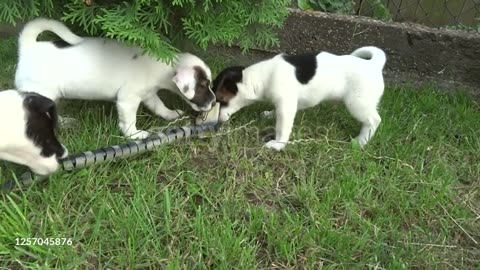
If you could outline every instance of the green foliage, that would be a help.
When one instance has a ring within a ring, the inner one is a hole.
[[[326,12],[346,14],[354,14],[354,0],[298,0],[298,5],[300,9],[307,10],[314,10]]]
[[[446,29],[462,31],[472,32],[476,32],[480,33],[480,23],[475,26],[469,26],[462,24],[454,25],[450,25],[445,27]],[[479,18],[475,20],[480,20],[480,18]]]
[[[391,21],[392,16],[384,0],[362,0],[358,1],[350,0],[298,0],[297,2],[300,9],[307,10],[314,10],[326,12],[345,14],[352,14],[363,15],[366,13],[374,18],[379,19],[383,21]]]
[[[29,1],[7,0],[0,0],[0,22],[6,22],[15,25],[19,19],[31,18],[37,16],[41,14],[51,16],[54,9],[53,0],[43,0]]]
[[[89,35],[104,36],[144,47],[148,53],[164,59],[171,60],[176,50],[175,45],[180,41],[187,39],[204,49],[213,44],[239,44],[245,51],[255,46],[264,48],[278,44],[278,39],[274,30],[282,25],[288,14],[287,6],[291,4],[289,0],[266,0],[262,1],[252,0],[239,1],[211,0],[198,1],[192,0],[174,0],[170,1],[138,0],[123,1],[113,0],[94,0],[90,1],[82,0],[64,0],[60,1],[46,0],[1,0],[0,5],[0,22],[5,22],[13,24],[38,16],[55,17],[79,27]]]
[[[362,9],[365,2],[369,6],[371,13],[372,17],[384,21],[390,21],[392,20],[392,16],[384,0],[365,0],[367,1],[362,1],[360,2],[360,6],[357,13],[362,15]]]

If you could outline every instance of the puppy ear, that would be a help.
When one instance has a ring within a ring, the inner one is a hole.
[[[172,80],[176,85],[179,89],[183,91],[185,85],[192,85],[195,81],[195,72],[193,69],[189,68],[180,68],[178,69],[177,69],[172,79]]]
[[[239,82],[242,81],[244,66],[231,66],[233,67],[226,68],[220,72],[214,80],[212,84],[213,84],[213,91],[216,92],[225,85],[230,88],[234,86],[234,84]]]
[[[32,93],[26,95],[24,102],[25,102],[26,107],[31,113],[44,114],[49,118],[50,118],[52,123],[55,128],[58,121],[57,109],[56,105],[54,101],[41,95]]]
[[[26,94],[28,95],[24,98],[27,104],[30,109],[36,112],[42,113],[46,113],[49,112],[52,107],[55,107],[55,104],[53,100],[37,94]]]

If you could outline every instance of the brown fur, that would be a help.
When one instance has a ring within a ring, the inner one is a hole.
[[[200,107],[203,107],[207,105],[213,100],[215,100],[215,96],[212,92],[210,86],[211,88],[211,83],[207,76],[205,72],[202,68],[198,66],[194,66],[195,74],[195,78],[197,82],[195,89],[195,94],[191,101],[193,103]]]
[[[217,100],[220,104],[224,106],[228,105],[229,101],[238,93],[238,89],[236,84],[242,80],[242,72],[244,68],[243,66],[235,66],[228,68],[224,69],[216,78],[213,82],[213,89]]]

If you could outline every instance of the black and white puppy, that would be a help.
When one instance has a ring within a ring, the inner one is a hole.
[[[57,102],[60,99],[108,100],[116,102],[119,118],[119,125],[124,135],[133,139],[141,139],[147,137],[150,133],[136,129],[136,113],[141,103],[157,115],[167,120],[172,120],[180,116],[184,112],[168,109],[156,94],[159,89],[167,89],[178,94],[196,111],[209,111],[215,101],[215,97],[211,89],[211,69],[198,57],[187,53],[179,54],[173,66],[163,62],[143,53],[143,49],[136,47],[130,47],[116,41],[102,38],[89,38],[77,36],[62,23],[58,21],[41,18],[37,18],[27,23],[20,34],[19,41],[19,58],[15,78],[16,88],[20,91],[29,91],[39,93]],[[51,42],[45,42],[37,41],[37,37],[44,31],[51,31],[63,40]]]
[[[59,142],[55,134],[55,130],[57,123],[57,115],[55,103],[51,100],[35,93],[21,92],[13,90],[0,91],[0,124],[1,128],[0,137],[0,159],[27,166],[36,174],[41,175],[48,175],[56,171],[59,167],[58,159],[66,157],[68,153],[67,149]]]
[[[356,138],[361,146],[365,146],[374,134],[381,121],[376,108],[384,92],[383,68],[386,62],[386,55],[381,49],[370,46],[357,49],[351,55],[335,55],[327,52],[305,55],[290,55],[280,54],[270,59],[259,62],[248,67],[237,66],[224,69],[213,82],[213,86],[217,101],[221,104],[219,119],[220,123],[226,121],[238,110],[257,101],[267,100],[275,105],[276,129],[275,139],[268,142],[265,147],[277,150],[282,150],[288,142],[292,130],[296,111],[314,106],[325,100],[342,100],[350,112],[363,125],[359,134]]]

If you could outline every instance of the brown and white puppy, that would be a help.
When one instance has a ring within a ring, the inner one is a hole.
[[[61,22],[42,18],[38,18],[27,23],[20,34],[19,41],[19,58],[16,71],[15,82],[16,88],[20,91],[29,91],[38,93],[55,101],[62,99],[104,100],[116,102],[119,118],[119,126],[125,136],[134,139],[141,139],[146,137],[150,134],[145,131],[137,130],[136,124],[137,120],[136,114],[141,103],[157,115],[167,120],[172,120],[179,117],[184,112],[168,109],[156,93],[161,89],[166,89],[178,94],[196,111],[209,111],[216,99],[210,87],[211,79],[211,70],[199,57],[186,53],[179,54],[173,64],[168,64],[144,53],[144,49],[137,47],[131,47],[111,39],[82,37],[76,35]],[[63,40],[53,42],[37,41],[37,36],[45,31],[52,31]]]
[[[381,121],[380,117],[377,111],[377,106],[383,94],[384,84],[382,71],[386,61],[386,55],[381,49],[370,46],[357,49],[349,55],[335,55],[324,51],[318,54],[298,55],[290,55],[280,54],[270,59],[262,61],[248,67],[237,66],[228,68],[222,71],[213,82],[216,99],[221,104],[219,122],[227,121],[230,116],[242,108],[255,102],[264,100],[269,101],[275,106],[276,122],[276,130],[275,139],[268,142],[265,147],[277,150],[283,149],[288,142],[293,127],[296,111],[315,106],[325,100],[342,100],[350,112],[362,125],[361,131],[356,138],[361,146],[365,146],[374,134]]]
[[[0,137],[0,159],[27,166],[36,174],[46,176],[56,171],[59,167],[58,159],[66,157],[69,154],[67,150],[58,140],[55,133],[55,129],[57,125],[57,113],[55,103],[51,100],[38,94],[25,92],[21,93],[14,90],[0,91],[0,124],[1,128]]]

